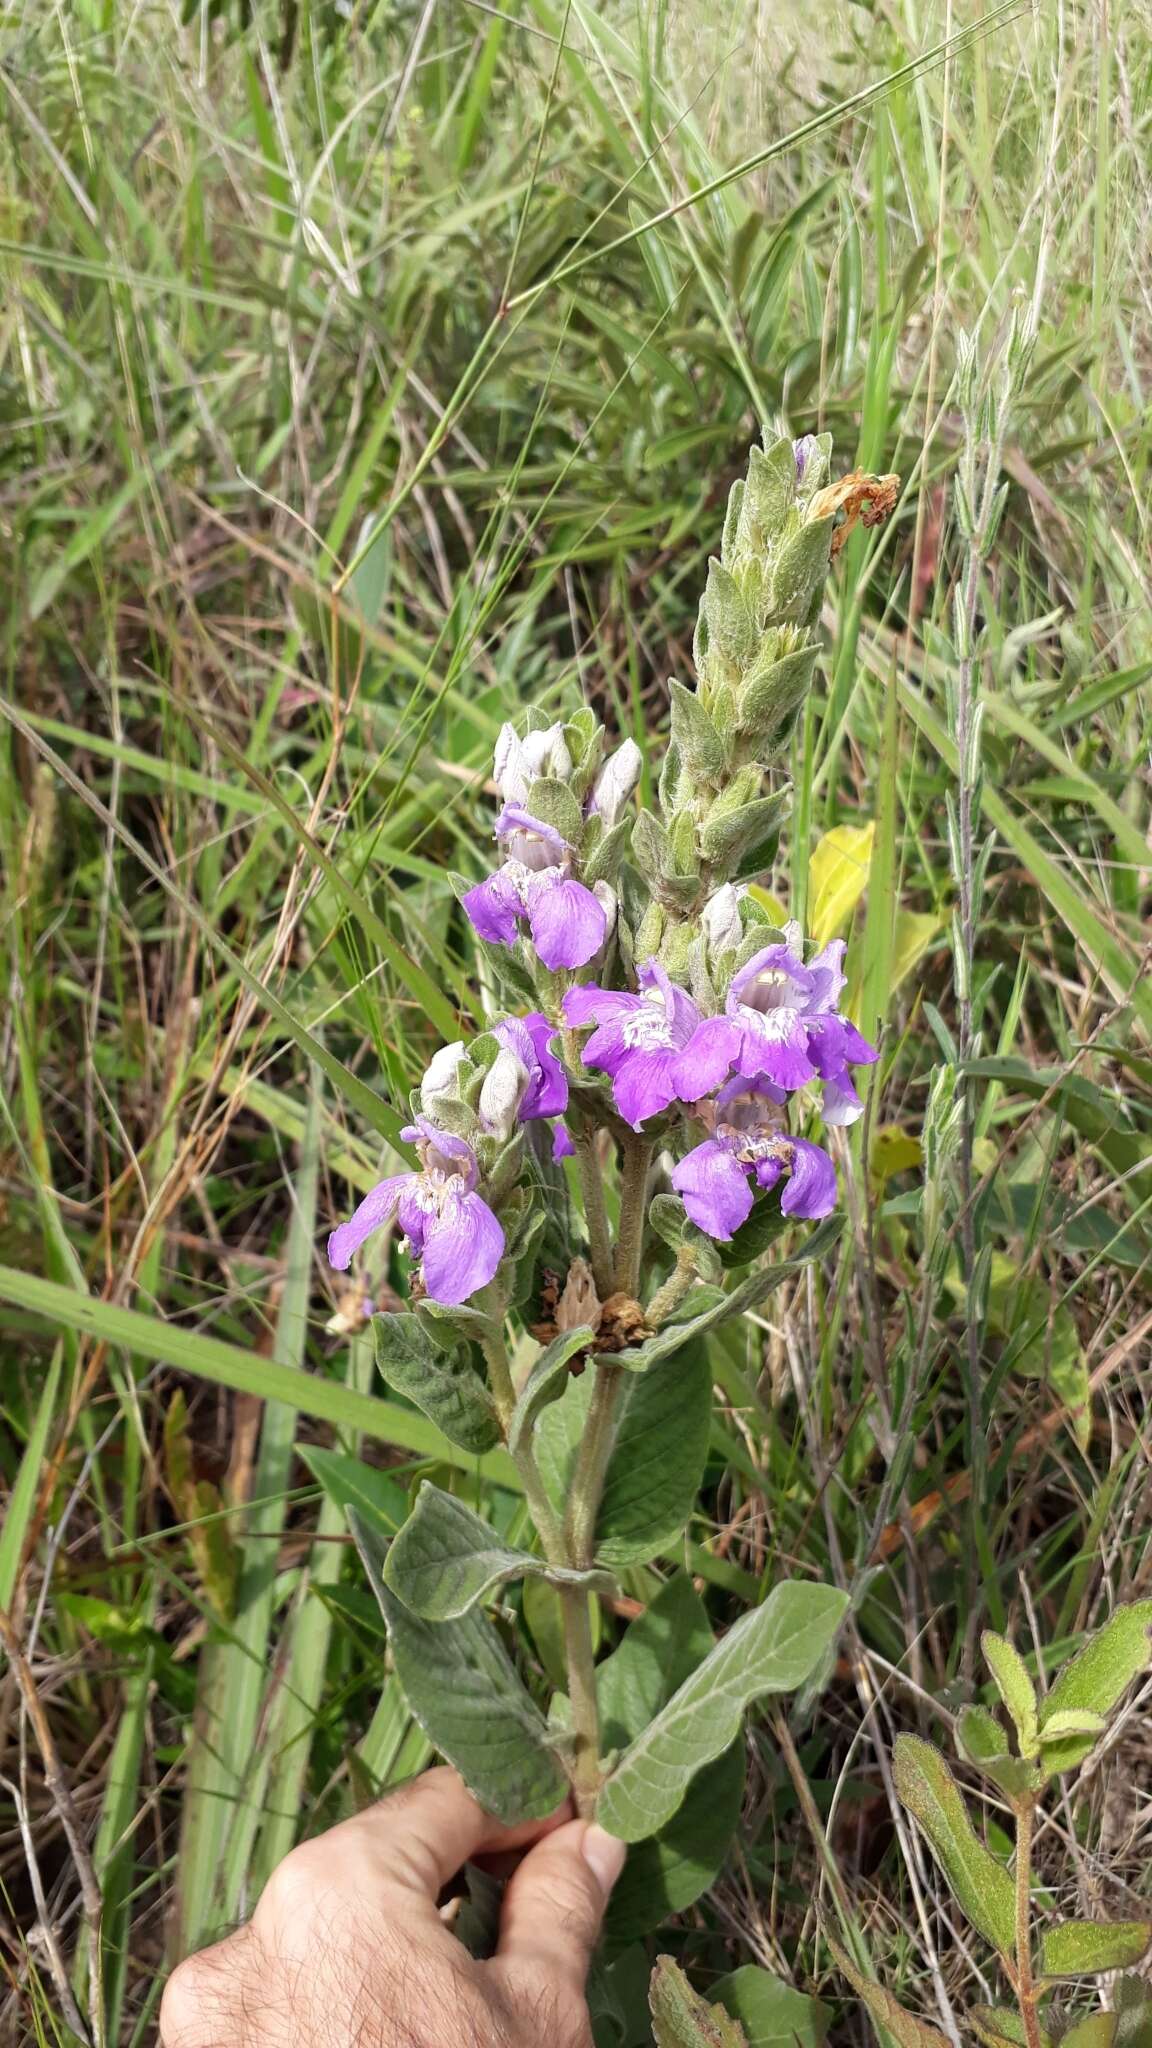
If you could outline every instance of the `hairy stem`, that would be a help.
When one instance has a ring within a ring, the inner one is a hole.
[[[613,1268],[610,1236],[604,1199],[604,1175],[596,1155],[594,1134],[586,1130],[575,1130],[573,1137],[587,1223],[593,1278],[601,1301],[607,1300],[613,1290]]]
[[[573,1740],[572,1783],[574,1801],[581,1817],[593,1817],[600,1785],[599,1720],[589,1598],[580,1588],[568,1586],[560,1589]]]
[[[1015,1898],[1015,1948],[1017,1997],[1027,2048],[1042,2048],[1042,2037],[1037,2008],[1037,1995],[1032,1966],[1030,1901],[1034,1808],[1030,1800],[1024,1800],[1016,1809]]]
[[[625,1142],[624,1151],[615,1270],[615,1287],[633,1299],[637,1299],[640,1283],[640,1269],[647,1215],[646,1193],[653,1148],[651,1141],[636,1134]]]
[[[675,1265],[672,1272],[656,1292],[645,1311],[645,1322],[650,1329],[658,1330],[685,1298],[691,1289],[696,1277],[696,1257],[691,1245],[682,1245],[677,1252]]]

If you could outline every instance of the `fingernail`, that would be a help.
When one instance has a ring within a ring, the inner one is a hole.
[[[605,1897],[610,1893],[623,1868],[628,1846],[595,1823],[590,1823],[585,1832],[581,1848],[584,1859],[592,1871]]]

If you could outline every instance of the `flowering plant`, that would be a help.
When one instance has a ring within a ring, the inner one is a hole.
[[[329,1240],[335,1268],[370,1258],[375,1234],[395,1225],[410,1256],[407,1309],[375,1318],[378,1366],[461,1449],[496,1456],[488,1471],[524,1501],[498,1529],[455,1495],[426,1482],[391,1545],[361,1517],[354,1529],[387,1622],[394,1667],[415,1719],[493,1813],[510,1820],[547,1814],[570,1791],[582,1813],[654,1854],[691,1812],[720,1813],[721,1836],[679,1889],[651,1885],[656,1912],[688,1904],[717,1868],[739,1799],[741,1713],[756,1696],[798,1688],[826,1668],[845,1596],[817,1583],[780,1583],[717,1642],[687,1573],[645,1581],[649,1597],[611,1655],[597,1663],[593,1617],[627,1568],[678,1559],[705,1469],[712,1405],[706,1334],[757,1305],[838,1235],[836,1163],[812,1128],[847,1126],[863,1112],[853,1076],[877,1051],[843,1013],[843,942],[810,953],[796,924],[778,926],[754,885],[773,861],[789,795],[772,777],[812,683],[820,646],[816,625],[828,565],[850,524],[890,510],[897,480],[857,476],[829,486],[829,437],[766,438],[731,493],[719,560],[711,561],[695,641],[696,688],[671,683],[671,734],[654,794],[643,754],[630,738],[612,749],[591,709],[502,729],[495,753],[497,865],[457,895],[486,956],[491,1026],[435,1054],[402,1131],[419,1164],[384,1178]],[[563,1629],[565,1686],[544,1703],[538,1676],[518,1670],[488,1609],[515,1583],[548,1588]]]

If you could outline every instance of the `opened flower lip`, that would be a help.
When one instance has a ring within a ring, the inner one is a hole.
[[[681,1100],[694,1100],[719,1088],[731,1072],[747,1080],[763,1079],[788,1092],[819,1078],[825,1083],[825,1104],[830,1122],[853,1122],[863,1108],[847,1073],[848,1063],[866,1064],[878,1057],[875,1049],[836,1008],[846,980],[841,967],[845,942],[833,940],[807,966],[789,943],[762,948],[733,978],[722,1014],[704,1020],[682,1056],[675,1075]]]
[[[611,1078],[614,1101],[622,1117],[635,1129],[677,1100],[676,1068],[679,1056],[699,1025],[699,1012],[691,998],[671,981],[665,969],[652,958],[638,972],[639,993],[617,991],[586,985],[568,991],[564,999],[564,1019],[573,1028],[594,1022],[597,1027],[581,1052],[584,1065],[605,1071]]]
[[[560,833],[516,804],[506,804],[497,822],[496,833],[509,858],[496,873],[463,894],[462,905],[479,937],[508,947],[515,943],[522,920],[527,922],[532,941],[543,964],[552,971],[582,967],[601,949],[608,932],[608,912],[595,894],[567,872],[571,849]]]
[[[715,1239],[728,1240],[750,1215],[757,1190],[771,1190],[784,1174],[788,1177],[780,1202],[783,1214],[812,1220],[830,1214],[836,1203],[837,1187],[834,1163],[819,1145],[791,1135],[781,1127],[772,1096],[759,1087],[747,1089],[740,1082],[725,1089],[715,1105],[713,1134],[678,1162],[671,1175],[672,1186],[679,1193],[690,1220]]]
[[[331,1233],[327,1255],[335,1270],[345,1270],[367,1237],[395,1217],[420,1264],[427,1296],[445,1307],[462,1304],[494,1277],[504,1252],[506,1236],[498,1219],[476,1190],[479,1173],[475,1155],[465,1139],[438,1129],[425,1115],[401,1132],[403,1140],[416,1146],[421,1159],[421,1169],[384,1178],[361,1202],[350,1219]]]
[[[550,1047],[558,1028],[542,1012],[536,1011],[523,1016],[503,1019],[493,1026],[493,1033],[503,1048],[515,1054],[524,1068],[527,1079],[519,1110],[520,1121],[561,1115],[567,1108],[569,1091],[567,1077],[561,1060]]]

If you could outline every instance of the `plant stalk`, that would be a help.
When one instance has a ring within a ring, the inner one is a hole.
[[[1030,1895],[1034,1822],[1034,1808],[1031,1801],[1023,1801],[1016,1809],[1015,1909],[1016,1992],[1027,2048],[1042,2048],[1042,2037],[1037,2009],[1037,1994],[1032,1967]]]
[[[638,1297],[641,1261],[647,1215],[646,1193],[653,1148],[651,1141],[637,1135],[625,1141],[615,1268],[615,1288],[634,1300]]]

